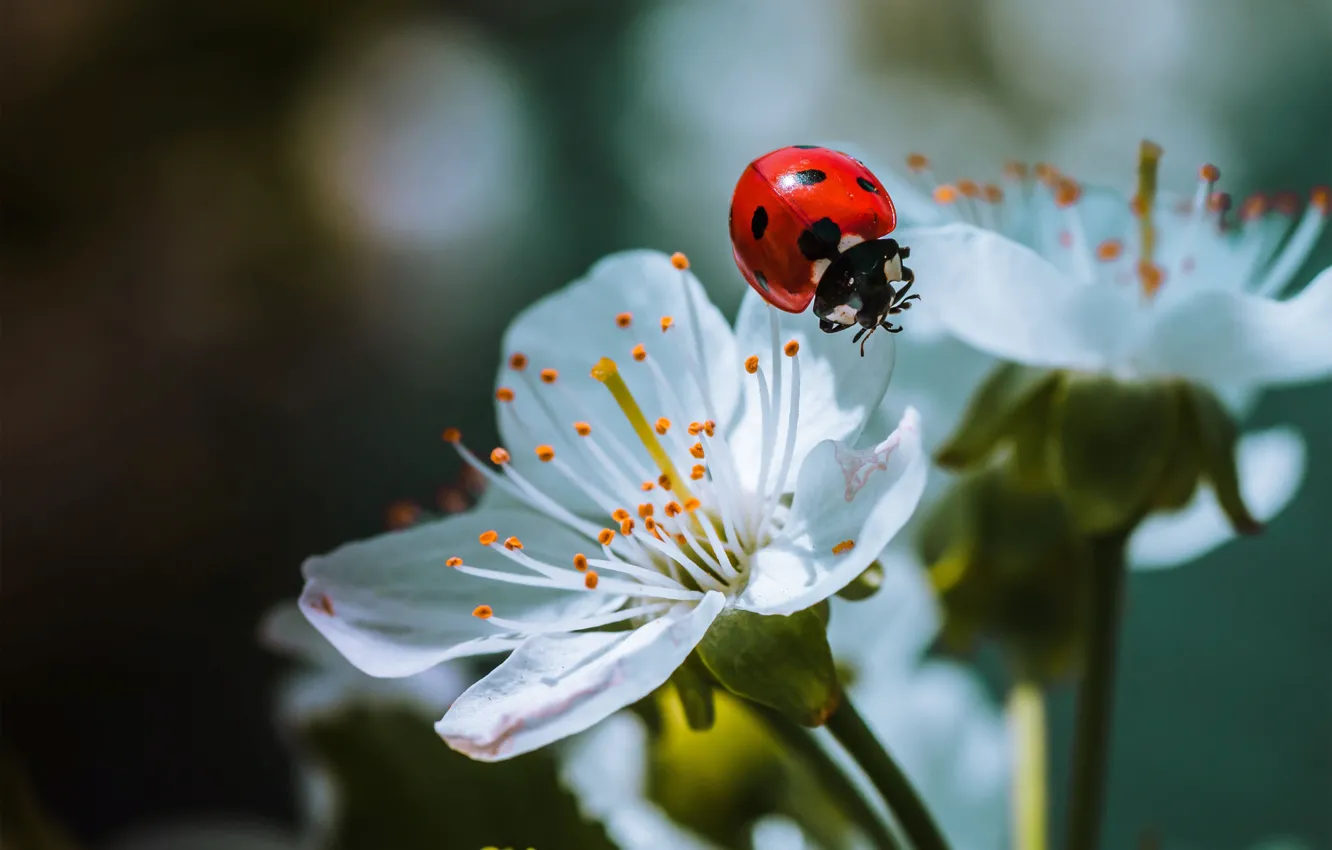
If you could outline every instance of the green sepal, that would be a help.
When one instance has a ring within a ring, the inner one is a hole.
[[[826,635],[826,616],[810,608],[788,616],[772,616],[728,608],[718,616],[697,648],[698,655],[719,684],[734,694],[772,708],[795,722],[812,727],[821,726],[837,707],[840,696],[833,659]]]
[[[858,576],[847,585],[837,592],[837,596],[848,601],[862,601],[872,597],[881,589],[884,578],[884,569],[881,563],[874,561]]]
[[[710,730],[716,722],[716,712],[713,692],[714,688],[711,675],[696,652],[689,655],[684,664],[676,668],[670,679],[679,699],[684,716],[690,729],[697,732]]]
[[[936,461],[940,466],[953,469],[969,469],[985,461],[1004,439],[1011,436],[1013,428],[1025,412],[1026,406],[1059,377],[1059,372],[1011,363],[1006,363],[997,367],[985,380],[974,395],[959,426],[936,453]]]
[[[1098,375],[1070,375],[1056,404],[1053,453],[1056,481],[1083,533],[1101,534],[1133,526],[1150,510],[1180,432],[1181,418],[1178,397],[1169,383],[1129,383]]]
[[[1219,503],[1234,529],[1240,534],[1254,534],[1262,531],[1263,525],[1249,511],[1240,492],[1235,457],[1238,434],[1238,427],[1222,403],[1209,391],[1196,385],[1186,385],[1185,392],[1189,402],[1188,409],[1191,429],[1199,450],[1202,476],[1209,482],[1216,494]]]

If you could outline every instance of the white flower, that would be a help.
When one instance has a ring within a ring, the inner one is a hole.
[[[1036,180],[1024,170],[1008,168],[1007,186],[979,186],[970,180],[932,188],[942,219],[954,218],[953,225],[904,233],[899,240],[911,246],[918,280],[932,282],[940,322],[956,337],[997,357],[1027,365],[1108,373],[1125,378],[1181,378],[1206,386],[1232,402],[1266,386],[1320,379],[1332,372],[1332,269],[1325,270],[1299,292],[1291,286],[1326,224],[1329,204],[1327,189],[1315,189],[1305,211],[1291,227],[1297,201],[1283,197],[1272,203],[1260,195],[1246,200],[1232,218],[1227,197],[1214,191],[1219,171],[1204,165],[1193,199],[1175,200],[1155,193],[1155,164],[1161,151],[1145,142],[1139,171],[1146,176],[1138,192],[1147,215],[1134,213],[1135,202],[1116,192],[1087,189],[1049,168]],[[922,185],[929,187],[928,167],[920,162]]]
[[[916,411],[908,410],[896,431],[863,450],[850,448],[885,392],[893,367],[893,343],[876,339],[864,360],[848,342],[819,333],[809,316],[779,314],[750,293],[732,332],[680,257],[641,251],[608,256],[580,280],[521,312],[505,336],[506,359],[496,392],[500,430],[508,447],[490,453],[498,472],[473,455],[451,428],[445,438],[493,483],[487,499],[472,512],[344,547],[306,562],[301,611],[354,665],[375,676],[408,676],[451,658],[514,649],[498,668],[459,697],[435,729],[452,747],[482,760],[507,759],[587,728],[659,687],[696,646],[725,606],[766,614],[791,614],[823,600],[863,572],[909,518],[926,483]]]

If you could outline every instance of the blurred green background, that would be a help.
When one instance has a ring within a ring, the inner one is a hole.
[[[716,301],[732,312],[744,290],[726,245],[725,210],[734,179],[753,156],[788,143],[843,143],[884,172],[918,149],[951,174],[996,175],[1004,159],[1048,160],[1082,178],[1127,183],[1139,137],[1165,145],[1165,184],[1187,191],[1201,161],[1217,162],[1227,190],[1305,189],[1332,176],[1332,5],[1325,0],[1077,0],[834,0],[804,4],[788,0],[390,0],[375,5],[326,0],[16,0],[0,33],[0,277],[4,281],[3,737],[52,815],[89,846],[147,822],[217,811],[292,818],[290,767],[273,730],[271,688],[282,666],[254,643],[262,610],[297,591],[302,557],[383,528],[387,506],[402,498],[430,506],[459,470],[437,436],[450,423],[488,443],[494,432],[490,396],[500,334],[513,312],[615,248],[685,250]],[[1131,580],[1106,846],[1126,847],[1149,827],[1175,845],[1225,850],[1283,833],[1332,848],[1332,393],[1327,384],[1269,394],[1250,424],[1295,423],[1310,444],[1303,494],[1263,537],[1238,543],[1183,569]],[[1053,741],[1069,737],[1068,694],[1055,703]]]

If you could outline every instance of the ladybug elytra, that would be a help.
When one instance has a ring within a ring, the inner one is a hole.
[[[918,295],[907,295],[915,276],[902,262],[910,251],[886,236],[896,228],[896,212],[891,198],[875,175],[860,161],[844,153],[817,146],[789,146],[761,156],[748,165],[735,187],[730,212],[730,231],[735,261],[746,280],[769,304],[787,312],[800,313],[812,304],[822,332],[835,333],[860,325],[853,341],[862,344],[878,327],[894,333],[903,329],[886,319],[909,308]]]

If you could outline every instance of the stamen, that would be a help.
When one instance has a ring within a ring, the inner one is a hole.
[[[625,537],[631,536],[635,527],[634,519],[628,518],[620,522],[620,534]]]
[[[616,508],[611,515],[616,522],[623,522],[629,519],[631,516],[627,510],[622,508]]]
[[[1004,163],[1002,171],[1003,175],[1008,178],[1020,181],[1026,180],[1029,175],[1029,170],[1026,164],[1022,162],[1014,160],[1010,160]]]
[[[670,607],[664,602],[655,602],[645,605],[612,611],[604,614],[582,618],[575,617],[543,622],[532,622],[496,617],[489,618],[489,622],[499,628],[527,635],[550,633],[564,633],[598,628],[638,617],[659,613]]]
[[[485,620],[491,619],[493,615],[493,609],[488,605],[483,604],[475,607],[472,613],[474,617]]]
[[[506,538],[503,544],[505,548],[511,551],[516,550],[522,550],[524,547],[520,540],[515,536],[511,536]]]
[[[483,546],[489,546],[498,540],[498,535],[496,531],[492,530],[488,530],[479,535],[478,539],[480,544]]]
[[[499,401],[505,403],[512,402],[515,397],[513,390],[507,387],[498,387],[495,393],[495,398]]]
[[[711,437],[715,435],[716,423],[711,419],[705,421],[703,425],[706,436]]]
[[[463,559],[456,556],[454,556],[447,559],[445,563],[446,566],[451,568],[463,565]]]
[[[669,330],[674,325],[674,319],[670,316],[663,316],[660,321],[660,326],[663,333]]]
[[[672,480],[669,475],[663,474],[658,477],[657,482],[662,489],[668,491],[672,490]]]
[[[597,535],[597,539],[600,544],[604,546],[609,546],[615,539],[615,533],[610,529],[603,528]]]
[[[650,481],[645,481],[640,485],[640,489],[644,492],[648,492],[653,490],[656,486],[656,482]]]
[[[1123,255],[1123,244],[1121,240],[1115,239],[1107,239],[1100,243],[1096,249],[1096,253],[1097,259],[1103,262],[1112,262],[1117,260]]]
[[[585,572],[588,568],[589,563],[587,556],[581,553],[576,553],[573,559],[573,565],[576,570],[580,572]]]
[[[1266,196],[1261,193],[1254,193],[1247,197],[1241,205],[1238,215],[1242,221],[1248,222],[1261,217],[1269,211],[1269,202]]]
[[[919,173],[929,168],[930,163],[927,157],[918,153],[912,153],[907,155],[906,160],[906,165],[911,171]]]
[[[632,322],[632,313],[628,312],[622,312],[616,315],[615,320],[618,327],[623,329],[631,326]]]
[[[764,499],[761,518],[755,536],[755,545],[761,545],[761,540],[773,518],[780,500],[783,488],[793,462],[795,443],[798,427],[799,402],[801,390],[801,371],[799,358],[792,355],[792,403],[788,409],[786,437],[779,469],[770,492]]]
[[[553,447],[549,445],[544,444],[536,447],[534,451],[540,461],[544,463],[552,461],[555,457],[555,452]]]
[[[799,342],[795,338],[786,343],[783,350],[787,357],[795,357],[799,350]]]
[[[759,365],[759,358],[755,355],[750,355],[744,362],[744,367],[749,374],[754,374],[758,371]]]
[[[551,384],[555,383],[558,378],[558,371],[551,368],[545,368],[540,371],[540,378],[543,383]]]
[[[1299,208],[1300,201],[1298,195],[1290,191],[1280,191],[1274,197],[1272,203],[1273,209],[1280,214],[1289,216],[1293,216]]]
[[[574,429],[578,435],[584,437],[589,436],[592,432],[590,424],[586,422],[579,421],[574,423]]]
[[[1052,185],[1059,175],[1058,170],[1049,163],[1039,162],[1035,164],[1033,171],[1035,178],[1039,181],[1048,185]]]
[[[452,427],[448,427],[442,433],[441,438],[445,443],[455,444],[459,443],[461,439],[461,433],[459,429]]]
[[[1134,202],[1140,225],[1140,248],[1138,268],[1139,277],[1144,293],[1149,297],[1153,296],[1162,284],[1164,276],[1154,262],[1156,232],[1153,217],[1157,188],[1157,176],[1160,159],[1163,152],[1161,146],[1144,139],[1140,144],[1137,193]]]
[[[493,449],[489,456],[492,463],[496,465],[503,465],[509,463],[511,459],[510,455],[505,449],[497,447]]]
[[[634,431],[663,474],[668,475],[674,481],[682,480],[669,456],[661,445],[619,372],[615,363],[608,358],[602,358],[592,370],[592,376],[606,386],[626,417]],[[691,495],[681,482],[677,487],[678,495],[687,498]]]
[[[638,362],[645,360],[647,355],[645,347],[641,344],[636,344],[631,351],[631,355],[634,360]]]
[[[1261,296],[1275,297],[1284,291],[1316,245],[1327,223],[1329,200],[1327,187],[1317,187],[1311,192],[1310,203],[1285,245],[1270,264],[1266,273],[1254,291]]]
[[[691,456],[698,459],[702,459],[705,455],[704,448],[701,442],[697,442],[688,448]]]
[[[664,511],[668,517],[676,517],[684,511],[682,507],[678,502],[671,500],[665,506]]]
[[[662,417],[657,419],[653,426],[658,435],[666,435],[670,428],[671,424],[670,420],[664,417]]]
[[[650,503],[643,503],[638,506],[638,513],[641,518],[651,517],[654,512],[654,506]]]
[[[511,370],[522,372],[527,367],[528,363],[528,359],[526,355],[522,353],[514,353],[509,357],[508,364]]]
[[[598,585],[599,581],[599,577],[596,571],[592,570],[588,570],[584,577],[584,585],[589,590],[595,589]]]
[[[840,555],[853,549],[855,545],[854,540],[845,540],[840,542],[832,547],[832,553],[835,555]]]
[[[561,590],[576,590],[585,586],[586,575],[567,570],[563,571],[569,578],[554,578],[527,575],[500,570],[464,566],[457,568],[459,572],[476,577],[523,586]],[[632,595],[640,597],[681,600],[695,600],[702,597],[703,593],[680,587],[662,587],[627,581],[608,580],[600,582],[601,589],[609,593]]]
[[[683,271],[687,270],[690,266],[689,260],[685,254],[681,252],[676,252],[671,255],[671,262],[675,269]]]
[[[701,505],[700,501],[696,498],[688,498],[683,506],[685,511],[689,513],[695,512]]]
[[[689,436],[696,436],[703,431],[703,424],[700,422],[691,422],[687,429]]]
[[[957,201],[959,194],[956,188],[950,184],[942,184],[934,189],[932,195],[936,203],[943,205],[950,205]]]
[[[601,559],[590,559],[584,558],[581,562],[576,555],[574,563],[575,569],[581,572],[586,572],[590,566],[606,572],[616,573],[637,578],[647,584],[659,587],[682,588],[682,584],[675,579],[653,569],[648,569],[617,560]]]
[[[701,464],[697,464],[692,467],[690,476],[692,480],[700,480],[704,478],[705,474],[705,466]]]
[[[326,594],[321,594],[312,601],[311,606],[313,609],[329,616],[335,616],[335,609],[331,598]]]

